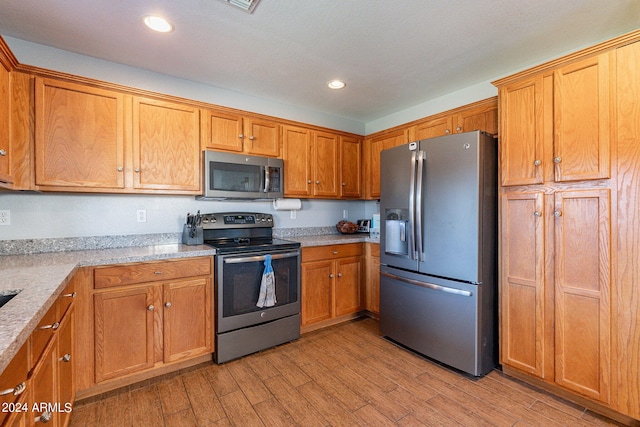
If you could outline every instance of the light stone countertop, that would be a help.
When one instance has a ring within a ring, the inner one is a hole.
[[[355,233],[353,234],[330,234],[326,235],[304,236],[284,237],[285,239],[295,241],[300,243],[302,247],[318,246],[342,244],[367,242],[368,243],[379,243],[379,239],[370,238],[368,233]]]
[[[211,247],[203,245],[189,246],[175,243],[158,245],[104,249],[0,256],[0,296],[20,290],[17,296],[0,308],[0,372],[2,372],[28,338],[34,329],[67,285],[78,267],[150,261],[167,259],[214,255],[215,251]]]

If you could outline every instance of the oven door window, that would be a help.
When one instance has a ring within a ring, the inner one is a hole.
[[[263,178],[264,174],[263,170],[263,166],[258,165],[238,164],[211,161],[210,164],[210,178],[209,182],[210,190],[241,192],[253,193],[260,192],[263,188]]]
[[[281,306],[289,305],[298,301],[298,273],[299,255],[282,258],[274,258],[271,262],[275,277],[275,287],[276,303],[274,307],[262,308],[256,306],[259,296],[262,277],[264,270],[264,256],[230,257],[228,262],[224,262],[222,274],[222,304],[223,318],[231,317]],[[246,259],[247,261],[238,262],[239,259]]]

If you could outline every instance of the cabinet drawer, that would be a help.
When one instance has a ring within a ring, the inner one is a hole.
[[[352,256],[360,256],[363,252],[362,243],[353,243],[351,244],[345,244],[324,246],[308,247],[302,248],[302,262],[307,262],[321,260],[328,260]]]
[[[185,277],[207,275],[211,275],[211,258],[198,258],[179,260],[141,263],[107,267],[99,267],[94,269],[94,288],[96,289],[159,281],[169,280],[181,277]]]
[[[26,382],[29,368],[28,365],[28,346],[26,342],[5,369],[0,376],[0,391],[15,390],[17,386],[19,390],[22,385],[27,386]],[[20,398],[21,392],[16,395],[12,392],[8,392],[0,395],[0,405],[3,405],[0,409],[0,425],[5,425],[4,422],[8,416],[10,411],[7,410],[7,405],[16,401]]]

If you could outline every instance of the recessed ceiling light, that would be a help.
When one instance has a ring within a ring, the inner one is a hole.
[[[173,25],[169,23],[166,19],[156,16],[150,15],[145,17],[144,18],[144,22],[147,27],[155,31],[161,32],[165,33],[173,31]]]
[[[340,80],[332,80],[328,82],[327,85],[330,89],[335,89],[335,90],[344,88],[346,85],[346,83]]]

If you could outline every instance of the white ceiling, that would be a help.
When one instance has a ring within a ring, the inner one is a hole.
[[[635,29],[640,28],[640,0],[261,0],[252,15],[215,0],[0,0],[0,34],[190,80],[272,101],[352,119],[366,123],[457,90],[504,75]],[[142,17],[151,13],[166,16],[176,27],[170,34],[153,33],[142,25]],[[329,91],[325,82],[335,78],[346,80],[348,86],[340,91]]]

